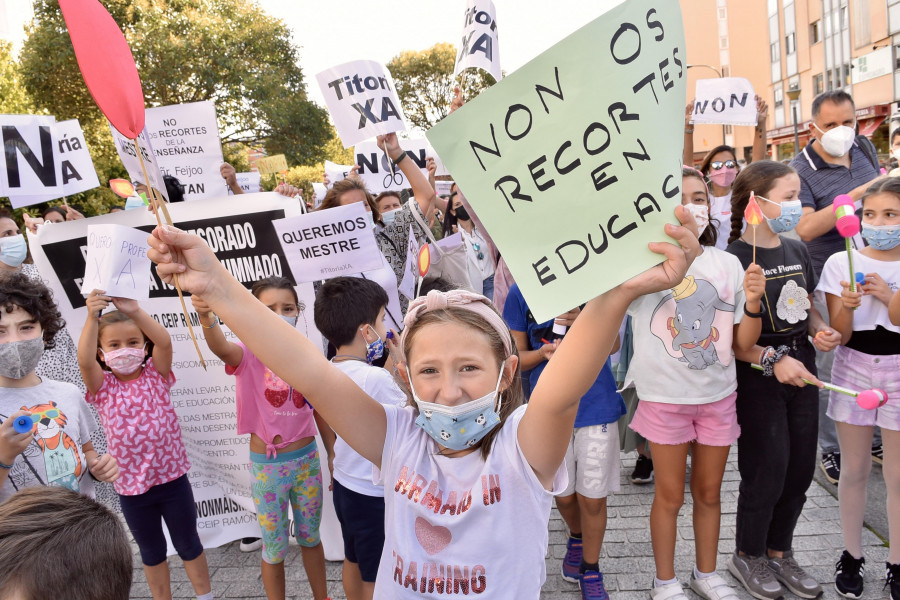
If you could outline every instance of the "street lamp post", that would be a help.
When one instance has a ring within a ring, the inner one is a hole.
[[[724,78],[721,72],[713,66],[704,64],[689,64],[685,67],[688,69],[701,67],[710,69],[714,71],[719,78]],[[726,132],[725,125],[722,125],[723,144],[727,144]]]
[[[798,86],[793,86],[788,89],[786,93],[791,103],[792,115],[794,131],[794,153],[795,155],[800,152],[799,143],[798,120],[797,107],[800,94],[800,90]]]

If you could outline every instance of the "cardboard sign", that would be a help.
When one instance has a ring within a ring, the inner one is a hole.
[[[698,124],[723,124],[756,126],[757,122],[757,109],[754,89],[749,80],[739,77],[722,78],[697,80],[694,106],[691,123]]]
[[[150,186],[157,190],[168,201],[168,195],[155,153],[146,128],[134,141],[119,133],[110,123],[110,128],[118,154],[130,177],[133,182],[147,184],[146,179],[149,178]],[[140,149],[147,175],[145,176],[135,149],[135,142]]]
[[[260,174],[268,174],[279,173],[288,170],[285,154],[280,154],[267,157],[263,157],[256,160],[254,164],[255,167]]]
[[[365,210],[361,201],[351,204],[280,220],[273,223],[282,247],[297,281],[302,282],[318,281],[339,276],[379,269],[382,263],[382,256],[374,237],[370,222],[365,216]]]
[[[491,0],[468,0],[464,15],[462,39],[458,51],[454,71],[454,78],[466,68],[479,68],[491,74],[495,80],[500,81],[502,76],[499,57],[498,31],[494,5]]]
[[[95,289],[106,291],[107,296],[145,300],[149,298],[151,262],[147,256],[148,246],[146,232],[121,225],[109,224],[91,224],[87,230],[87,246],[85,271],[81,291],[85,296]]]
[[[648,242],[665,239],[663,223],[676,221],[673,210],[680,202],[682,130],[686,90],[685,42],[679,5],[667,0],[628,0],[585,26],[492,87],[435,126],[427,135],[496,243],[538,321],[547,320],[618,285],[663,260],[647,248]]]
[[[58,151],[54,136],[55,117],[49,116],[24,115],[0,115],[0,143],[3,151],[0,155],[0,196],[51,195],[62,196],[62,183],[57,169],[58,159]]]
[[[404,295],[408,299],[413,300],[416,296],[416,284],[419,278],[419,246],[412,229],[411,224],[408,238],[407,259],[404,269],[404,273],[403,278],[398,287],[398,291]]]
[[[384,65],[374,61],[361,60],[342,64],[319,73],[316,77],[337,131],[346,149],[360,142],[384,134],[406,130],[405,117],[390,73]]]
[[[259,172],[248,172],[246,173],[236,173],[236,179],[239,186],[245,194],[248,193],[257,193],[262,191],[261,180],[261,176]],[[227,190],[228,195],[233,195],[229,187],[223,181],[223,184]]]
[[[175,177],[183,184],[185,201],[221,196],[221,182],[220,167],[224,160],[218,130],[215,106],[211,100],[198,102],[150,108],[146,109],[146,124],[161,173]]]
[[[377,145],[376,141],[368,141],[356,144],[355,149],[356,164],[360,166],[357,173],[371,193],[376,195],[382,192],[392,190],[396,191],[411,187],[408,181],[399,168],[394,166],[392,174],[389,158]],[[446,175],[447,171],[437,155],[426,139],[400,140],[401,148],[405,150],[410,158],[427,178],[426,160],[429,156],[435,160],[437,169],[436,175]]]
[[[324,164],[325,174],[329,181],[326,187],[329,189],[338,181],[345,179],[349,174],[353,167],[346,165],[339,165],[330,161],[326,160]]]
[[[56,167],[58,180],[61,184],[61,192],[38,195],[13,195],[9,198],[14,209],[41,203],[90,190],[100,185],[80,124],[76,119],[53,123],[51,127],[52,137],[55,142],[57,162]]]
[[[260,535],[255,506],[251,493],[252,478],[248,461],[249,436],[236,434],[235,378],[226,374],[223,363],[212,355],[200,341],[210,369],[205,371],[199,364],[175,289],[159,281],[153,270],[150,297],[140,305],[171,334],[173,348],[173,372],[178,380],[171,388],[171,401],[177,415],[191,464],[190,481],[198,514],[198,531],[204,547],[213,548],[240,538]],[[292,277],[272,226],[272,220],[299,214],[298,202],[270,193],[228,198],[224,196],[169,206],[177,226],[203,236],[227,270],[247,287],[259,279],[271,275]],[[40,275],[50,288],[72,338],[78,341],[87,314],[81,290],[85,264],[88,227],[96,223],[114,224],[141,229],[144,237],[157,225],[151,212],[132,210],[69,222],[65,226],[41,227],[36,235],[29,235],[29,246]],[[323,490],[323,515],[320,530],[327,559],[341,561],[343,547],[339,524],[335,515],[327,485]],[[324,345],[313,319],[314,293],[312,283],[295,286],[300,302],[300,314],[296,328],[324,351]],[[189,298],[185,298],[195,333],[203,332]],[[235,339],[225,324],[220,324],[229,340]],[[322,461],[323,477],[327,478],[327,461]],[[290,401],[284,408],[293,411]],[[170,544],[168,554],[176,553]]]

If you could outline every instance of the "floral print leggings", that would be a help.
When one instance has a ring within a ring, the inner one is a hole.
[[[267,563],[276,564],[283,562],[287,552],[289,537],[292,533],[301,546],[314,547],[320,543],[319,529],[322,510],[322,482],[319,457],[315,441],[303,448],[268,459],[265,455],[251,452],[252,494],[256,507],[263,545],[262,556]],[[289,502],[293,513],[295,532],[289,532],[289,522],[288,508]]]

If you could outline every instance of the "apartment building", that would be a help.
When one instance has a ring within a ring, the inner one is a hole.
[[[749,78],[757,93],[765,98],[769,106],[767,131],[770,154],[775,159],[790,158],[795,152],[795,119],[801,149],[809,142],[810,113],[813,97],[826,90],[843,89],[855,98],[860,133],[871,138],[882,155],[887,156],[892,114],[900,116],[897,103],[900,91],[900,0],[680,0],[685,23],[690,91],[696,78],[716,76],[712,69],[694,65],[709,65],[723,76],[739,76]],[[695,154],[699,155],[725,140],[736,147],[739,157],[749,157],[753,128],[704,126],[695,128]]]

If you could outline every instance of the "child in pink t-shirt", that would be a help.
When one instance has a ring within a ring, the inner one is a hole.
[[[115,483],[124,516],[139,548],[148,584],[154,599],[170,599],[172,595],[166,558],[167,546],[162,526],[164,521],[199,600],[213,600],[207,563],[197,529],[195,504],[187,474],[190,466],[169,391],[175,380],[172,370],[172,343],[168,332],[133,300],[106,296],[104,291],[93,290],[86,300],[88,315],[78,346],[78,361],[87,390],[86,400],[97,409],[107,436],[109,453],[117,460],[121,476]],[[111,301],[117,309],[97,318]]]
[[[300,546],[303,562],[315,600],[324,600],[327,594],[324,550],[320,542],[319,531],[322,509],[322,482],[319,457],[315,440],[317,415],[301,394],[292,388],[270,370],[240,342],[236,343],[227,340],[209,306],[195,294],[191,299],[204,328],[207,345],[226,365],[226,372],[236,376],[237,427],[239,434],[250,434],[250,451],[253,499],[256,505],[262,540],[262,578],[268,598],[285,598],[284,562],[290,537],[288,507],[290,501],[296,528],[294,534]],[[253,295],[292,326],[296,326],[299,314],[299,300],[292,283],[284,277],[268,277],[257,282],[250,288]],[[324,423],[318,428],[326,435],[332,432]]]

